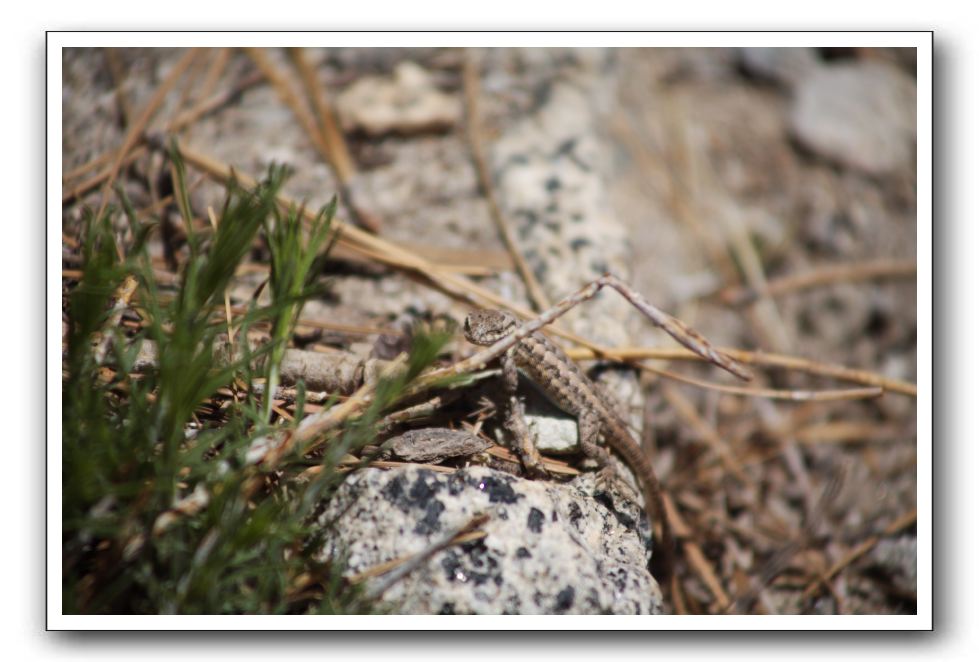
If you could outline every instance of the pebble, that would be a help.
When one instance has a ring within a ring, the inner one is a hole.
[[[791,129],[795,138],[813,153],[838,164],[872,175],[886,175],[913,166],[916,126],[915,104],[916,86],[914,79],[895,67],[881,62],[866,61],[827,66],[814,69],[798,85],[790,114]]]

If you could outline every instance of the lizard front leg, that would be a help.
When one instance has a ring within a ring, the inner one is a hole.
[[[533,441],[525,420],[523,403],[518,394],[519,374],[514,356],[512,351],[507,351],[501,359],[501,364],[506,401],[506,406],[504,426],[513,439],[514,446],[528,475],[534,478],[547,478],[548,474],[544,468],[541,456]]]

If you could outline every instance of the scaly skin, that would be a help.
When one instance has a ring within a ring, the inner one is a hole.
[[[517,440],[517,449],[528,472],[537,476],[545,475],[540,457],[529,436],[523,416],[522,404],[516,393],[518,368],[537,384],[557,405],[578,419],[580,443],[585,454],[594,459],[602,466],[603,478],[607,479],[615,474],[606,451],[598,445],[599,439],[620,456],[633,472],[640,484],[652,532],[654,512],[661,521],[664,577],[660,579],[667,589],[672,569],[673,535],[666,516],[660,485],[650,461],[643,453],[603,390],[591,381],[580,367],[539,331],[522,340],[504,354],[501,360],[508,399],[506,427]],[[496,310],[480,310],[470,313],[465,322],[464,331],[467,340],[475,345],[489,346],[513,332],[518,326],[517,320],[507,312]]]

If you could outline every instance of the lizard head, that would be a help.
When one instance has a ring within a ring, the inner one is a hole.
[[[464,324],[464,335],[469,342],[477,345],[488,346],[507,336],[518,326],[517,321],[511,314],[498,310],[477,310],[471,312],[467,317]]]

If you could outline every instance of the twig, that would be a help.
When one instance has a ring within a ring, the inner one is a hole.
[[[338,220],[333,225],[340,234],[339,244],[357,252],[371,250],[376,259],[395,268],[412,271],[448,295],[474,306],[487,305],[505,308],[524,318],[534,318],[533,312],[520,307],[456,274],[447,273],[436,265],[392,243]],[[780,367],[883,388],[887,391],[916,396],[916,385],[904,381],[886,378],[874,373],[777,354],[720,347],[722,352],[746,364]],[[641,358],[699,360],[697,354],[681,348],[630,348],[615,350],[600,345],[553,326],[551,332],[578,344],[583,348],[568,350],[569,355],[576,359],[602,358],[618,360],[625,360]],[[216,179],[227,182],[231,175],[230,167],[181,143],[179,148],[185,161]],[[235,173],[244,186],[254,186],[255,180],[242,173]],[[279,196],[278,203],[284,207],[297,206],[295,202],[285,196]],[[316,214],[310,210],[305,210],[306,217],[311,218]],[[157,147],[162,145],[162,141],[154,140]]]
[[[738,287],[727,288],[719,294],[721,301],[730,305],[741,306],[752,302],[761,296],[776,297],[804,289],[808,289],[836,283],[893,278],[915,277],[917,269],[916,262],[907,260],[890,260],[886,259],[868,262],[827,266],[804,273],[791,275],[769,281],[763,289]]]
[[[321,138],[326,149],[327,158],[342,186],[348,186],[356,174],[356,169],[342,133],[338,127],[332,107],[326,97],[324,88],[318,82],[313,68],[306,57],[303,48],[289,48],[288,52],[300,75],[307,95],[315,111]]]
[[[906,381],[887,378],[875,373],[810,360],[802,358],[759,351],[742,350],[735,348],[722,347],[718,349],[745,364],[784,368],[879,387],[887,391],[913,396],[917,394],[915,385]],[[585,360],[598,358],[625,361],[632,361],[640,359],[673,360],[703,360],[699,356],[685,349],[677,348],[647,348],[628,347],[615,349],[604,349],[600,352],[584,348],[570,349],[566,352],[575,360]]]
[[[357,189],[354,185],[357,172],[344,136],[337,123],[334,111],[326,96],[324,86],[318,83],[314,70],[305,57],[303,48],[289,48],[288,52],[299,72],[308,97],[316,115],[320,138],[327,151],[327,158],[335,173],[339,182],[340,196],[352,217],[362,226],[375,233],[379,231],[381,222],[377,215],[369,211],[359,203]]]
[[[884,393],[884,389],[879,386],[851,389],[805,390],[789,390],[743,387],[716,383],[687,376],[646,364],[638,364],[641,369],[660,375],[669,379],[696,386],[708,390],[712,390],[731,394],[780,400],[786,400],[799,402],[810,401],[818,401],[851,400],[873,398],[879,397]]]
[[[575,306],[593,297],[605,286],[612,287],[657,326],[663,329],[678,342],[707,360],[741,378],[749,381],[751,374],[735,360],[716,349],[702,336],[679,320],[655,307],[624,281],[611,274],[605,274],[540,314],[537,318],[525,323],[496,343],[449,367],[428,376],[435,378],[450,375],[457,375],[477,369],[484,369],[488,363],[501,355],[511,347],[552,322]]]
[[[182,56],[156,91],[133,124],[129,128],[103,186],[102,197],[96,218],[101,217],[108,203],[109,192],[122,164],[129,152],[135,145],[153,116],[159,108],[166,96],[200,52],[200,48],[191,48]]]
[[[337,248],[344,248],[363,255],[367,255],[383,264],[412,273],[451,297],[475,307],[486,305],[504,308],[525,319],[535,318],[533,311],[511,303],[501,296],[477,285],[457,274],[452,273],[400,246],[335,218],[331,230],[340,234]],[[256,180],[242,172],[233,171],[229,165],[193,149],[178,140],[178,148],[186,163],[197,168],[213,178],[225,183],[234,176],[242,186],[249,188],[257,185]],[[606,356],[609,350],[582,337],[553,326],[551,332],[594,351],[601,357]],[[280,194],[277,198],[278,204],[285,209],[300,208],[305,218],[310,221],[315,218],[315,211],[301,206],[288,197]],[[148,140],[155,149],[165,150],[168,143],[162,135],[148,136]]]
[[[810,583],[803,594],[806,599],[812,597],[819,589],[823,585],[856,560],[868,552],[879,543],[882,538],[891,536],[910,526],[916,522],[917,516],[917,508],[913,508],[889,524],[881,534],[871,536],[845,554],[842,558],[816,580]]]
[[[274,65],[263,48],[245,48],[246,52],[279,95],[280,99],[290,108],[311,141],[327,162],[331,162],[330,150],[324,142],[316,125],[315,119],[297,95],[282,72]]]
[[[276,90],[280,98],[291,110],[313,144],[327,163],[334,167],[337,149],[329,144],[321,131],[313,115],[295,92],[285,76],[270,60],[263,49],[257,48],[244,49]],[[350,204],[349,192],[342,178],[338,175],[340,181],[342,197],[351,214],[353,221],[373,233],[377,233],[380,229],[379,221],[371,215],[361,213]]]
[[[232,55],[232,49],[225,47],[216,49],[216,55],[215,55],[200,87],[200,94],[206,94],[211,90],[215,88],[220,78],[223,74]],[[198,99],[200,95],[194,98]]]
[[[264,465],[270,468],[276,466],[283,456],[296,447],[301,447],[301,454],[305,455],[321,446],[326,433],[334,429],[352,416],[359,414],[372,400],[378,381],[364,384],[345,401],[325,411],[305,417],[296,430],[286,432],[277,439],[272,441],[268,449],[256,459],[256,463]],[[403,355],[386,366],[382,373],[381,378],[390,376],[405,366],[405,356]]]
[[[118,52],[116,48],[102,48],[113,84],[114,93],[119,110],[121,120],[120,124],[124,130],[132,121],[133,112],[128,100],[122,89],[126,76],[118,56]]]
[[[713,595],[720,609],[726,609],[731,602],[710,564],[697,544],[691,539],[692,532],[689,526],[683,519],[670,496],[664,492],[663,496],[665,512],[676,539],[680,541],[684,556]]]
[[[696,431],[698,435],[720,458],[726,469],[744,484],[749,483],[749,478],[733,455],[728,445],[714,427],[704,421],[690,401],[677,390],[669,385],[662,390],[663,394],[680,416]]]
[[[509,223],[503,214],[498,204],[480,136],[481,117],[479,107],[480,83],[478,70],[473,52],[467,48],[463,55],[463,74],[466,115],[466,131],[472,158],[482,194],[486,199],[490,214],[507,249],[524,283],[531,300],[538,312],[546,309],[551,305],[540,284],[521,253]]]
[[[242,80],[230,89],[219,93],[207,100],[183,113],[169,123],[166,130],[176,132],[204,116],[224,106],[243,92],[264,79],[258,72]],[[66,187],[62,197],[62,205],[79,198],[97,187],[109,178],[113,170],[111,166],[75,186],[67,187],[66,182],[78,177],[106,164],[111,164],[116,155],[116,150],[109,150],[65,174],[62,179]],[[122,162],[122,166],[128,165],[147,152],[146,147],[138,147],[131,150]]]
[[[368,462],[365,466],[376,468],[389,469],[409,466],[421,468],[439,473],[450,474],[456,473],[457,468],[439,465],[411,462],[388,460],[375,460]],[[363,463],[358,458],[356,463],[341,464],[340,471],[346,471],[355,468],[353,465],[359,466]]]
[[[762,568],[754,585],[739,595],[732,604],[730,610],[736,613],[745,613],[762,592],[789,564],[794,556],[810,542],[814,536],[819,522],[818,516],[827,511],[838,496],[843,484],[843,475],[837,472],[825,485],[820,497],[818,506],[807,513],[804,525],[798,536],[781,547],[771,559]]]
[[[879,422],[861,421],[834,421],[823,423],[818,423],[797,430],[795,436],[800,444],[839,443],[869,442],[886,443],[909,437],[914,433],[906,433],[902,435],[901,431],[894,426],[882,426]]]
[[[568,463],[548,457],[542,456],[543,467],[551,474],[573,476],[581,475],[581,471],[569,465]],[[510,462],[517,466],[520,466],[520,460],[519,456],[510,450],[502,446],[495,445],[485,450],[486,454],[496,458]]]
[[[170,117],[164,126],[169,126],[179,115],[181,111],[189,102],[207,64],[205,57],[198,57],[188,70],[186,78],[181,86],[180,93],[176,101],[169,111]]]
[[[612,274],[606,274],[563,300],[535,319],[522,325],[503,339],[466,359],[446,368],[428,373],[415,381],[414,385],[406,389],[406,394],[418,393],[444,378],[485,369],[486,365],[508,349],[580,303],[592,297],[604,286],[610,286],[621,294],[655,324],[669,333],[675,339],[717,365],[744,379],[748,379],[750,374],[734,360],[715,350],[704,338],[675,318],[661,311],[643,298],[638,292]],[[347,401],[327,411],[307,417],[295,432],[286,434],[284,438],[273,445],[271,450],[263,454],[262,462],[274,466],[283,455],[297,445],[310,444],[302,450],[307,453],[317,447],[318,443],[309,443],[359,411],[371,401],[374,386],[365,384]],[[388,374],[398,369],[399,361],[394,361],[385,369]]]
[[[491,519],[485,514],[477,514],[455,531],[414,556],[383,564],[380,570],[371,569],[351,580],[356,582],[378,574],[390,573],[384,581],[373,587],[366,590],[364,595],[369,599],[376,599],[381,596],[396,583],[421,566],[437,553],[451,546],[485,537],[486,532],[476,530]],[[396,569],[391,570],[392,563]]]

